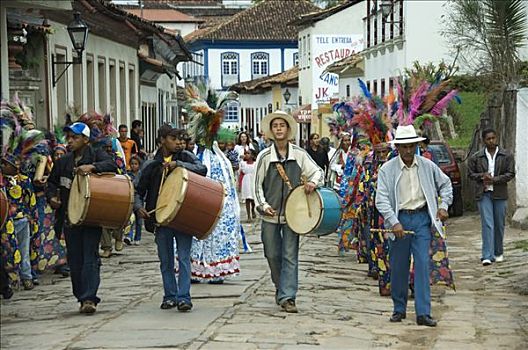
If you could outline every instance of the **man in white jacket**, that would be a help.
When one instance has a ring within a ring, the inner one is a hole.
[[[406,318],[406,311],[408,292],[410,254],[412,253],[414,261],[415,280],[415,307],[418,325],[433,327],[438,323],[431,317],[431,305],[429,272],[431,232],[432,227],[443,235],[442,222],[448,218],[448,207],[452,202],[453,197],[451,181],[435,163],[423,157],[416,155],[417,144],[425,138],[416,136],[416,131],[412,125],[398,126],[393,143],[397,147],[399,155],[384,164],[379,171],[375,203],[378,210],[384,218],[386,227],[390,228],[396,237],[390,246],[391,286],[391,294],[394,307],[390,322],[400,322]]]

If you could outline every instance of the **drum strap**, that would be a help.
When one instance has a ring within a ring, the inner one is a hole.
[[[290,191],[293,189],[293,188],[284,168],[282,164],[280,163],[276,163],[276,167],[279,174],[288,187]]]

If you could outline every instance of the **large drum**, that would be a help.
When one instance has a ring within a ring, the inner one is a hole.
[[[0,192],[0,231],[4,226],[7,220],[8,213],[9,209],[9,205],[8,201],[7,196],[3,189],[1,189]]]
[[[327,235],[336,231],[341,219],[341,207],[337,193],[332,189],[323,187],[317,189],[307,196],[304,191],[304,186],[300,185],[291,192],[286,199],[285,208],[285,219],[291,230],[300,235],[313,233],[319,236]]]
[[[212,232],[221,214],[225,196],[224,186],[219,182],[196,174],[181,167],[174,170],[166,179],[159,195],[156,207],[156,220],[160,226],[167,226],[186,234],[192,235],[201,240],[206,239]]]
[[[134,197],[134,190],[133,185],[128,176],[109,173],[101,174],[75,175],[70,191],[68,207],[68,217],[71,224],[76,225],[97,226],[112,229],[122,229],[128,221],[132,213]]]

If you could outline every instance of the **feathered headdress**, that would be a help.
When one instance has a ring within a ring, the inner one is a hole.
[[[233,130],[223,127],[221,127],[217,135],[217,140],[220,142],[226,142],[224,143],[230,142],[234,142],[236,138],[236,134]]]
[[[28,162],[32,162],[32,156],[39,152],[45,152],[47,145],[44,140],[45,136],[41,131],[35,130],[25,130],[21,125],[17,116],[18,110],[16,106],[2,101],[1,106],[1,110],[0,125],[2,133],[2,158],[15,165],[19,165]]]
[[[80,116],[78,121],[82,122],[86,124],[90,127],[90,141],[93,146],[97,147],[102,146],[104,142],[107,137],[117,137],[118,132],[113,125],[113,120],[109,112],[104,115],[99,114],[96,112],[88,112]]]
[[[400,125],[409,125],[414,124],[417,119],[423,123],[424,120],[432,120],[436,119],[442,115],[443,111],[454,98],[460,104],[460,99],[457,95],[457,90],[449,88],[449,80],[440,81],[440,79],[436,79],[433,83],[425,82],[414,82],[412,89],[408,78],[397,82],[398,99],[400,101],[397,112],[398,121]],[[418,119],[421,115],[429,114],[430,118],[424,118]]]
[[[228,102],[236,100],[239,96],[234,92],[229,92],[218,104],[216,94],[204,84],[198,85],[188,84],[185,90],[186,94],[186,100],[185,107],[190,117],[189,126],[189,133],[194,136],[197,143],[202,144],[208,148],[212,147],[213,141],[217,139],[221,124],[223,121],[224,113],[224,109]],[[217,106],[210,106],[205,99],[206,99],[212,104],[217,102]]]

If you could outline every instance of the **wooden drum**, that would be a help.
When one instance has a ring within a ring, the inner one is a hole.
[[[179,166],[166,179],[159,195],[156,207],[156,220],[160,226],[167,226],[186,234],[194,236],[198,239],[202,240],[207,238],[212,232],[221,214],[225,196],[224,184],[194,173]]]
[[[6,223],[9,210],[9,204],[6,193],[2,190],[4,189],[0,190],[0,230],[4,228],[5,223]]]
[[[72,183],[70,191],[68,207],[68,217],[71,224],[76,225],[97,226],[112,229],[121,229],[125,226],[129,219],[133,210],[134,190],[133,185],[128,176],[109,173],[99,174],[76,175]]]

